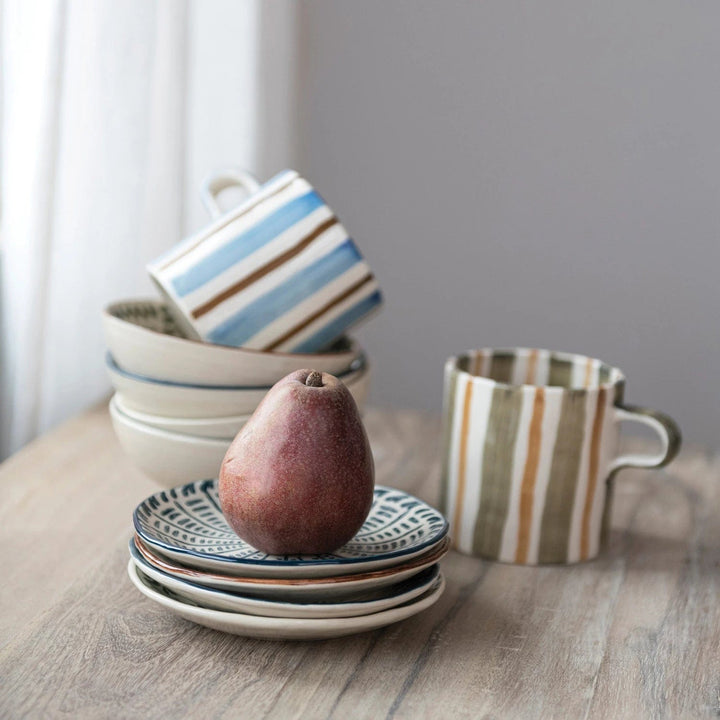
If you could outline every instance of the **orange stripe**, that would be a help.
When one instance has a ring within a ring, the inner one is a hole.
[[[599,462],[599,456],[606,397],[606,389],[601,387],[598,392],[597,405],[593,424],[590,450],[588,484],[582,519],[580,560],[588,559],[589,550],[590,517],[597,481]]]
[[[468,381],[466,387],[463,409],[463,414],[459,450],[457,490],[453,525],[455,536],[459,535],[466,480],[467,452],[470,422],[470,413],[473,388],[473,381]]]
[[[526,564],[529,546],[535,485],[542,439],[542,424],[545,402],[543,387],[538,387],[535,392],[533,411],[529,429],[527,457],[525,465],[521,489],[519,515],[518,542],[515,562]]]
[[[525,384],[531,385],[535,384],[535,378],[538,355],[538,349],[532,349],[529,356],[528,361],[527,369],[526,373]]]
[[[591,379],[592,377],[593,361],[591,358],[587,358],[586,363],[584,383],[584,387],[586,388],[590,387]]]

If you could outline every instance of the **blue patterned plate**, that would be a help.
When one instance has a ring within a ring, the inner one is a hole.
[[[417,498],[397,489],[376,486],[372,508],[362,528],[352,540],[332,554],[303,556],[275,556],[262,553],[239,538],[228,525],[221,511],[215,479],[194,482],[152,495],[136,507],[133,517],[135,530],[142,540],[157,551],[189,567],[251,577],[328,577],[369,571],[401,563],[432,549],[447,535],[448,524],[442,514]]]

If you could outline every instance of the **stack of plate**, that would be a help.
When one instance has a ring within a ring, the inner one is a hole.
[[[333,554],[295,557],[266,555],[244,542],[229,527],[220,509],[216,480],[204,480],[154,494],[141,503],[134,512],[135,537],[130,541],[129,578],[145,596],[188,620],[221,631],[253,637],[280,639],[315,639],[336,637],[378,628],[405,619],[433,605],[446,587],[437,562],[449,551],[448,524],[440,512],[401,490],[376,486],[373,506],[363,527],[352,540]]]

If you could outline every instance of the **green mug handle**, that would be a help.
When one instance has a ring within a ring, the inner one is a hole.
[[[654,454],[636,453],[623,454],[614,459],[610,465],[610,474],[624,467],[647,468],[658,468],[666,465],[674,459],[680,450],[682,440],[680,429],[673,419],[663,413],[643,407],[628,405],[615,406],[615,422],[634,422],[642,424],[654,430],[660,438],[662,446],[660,452]]]

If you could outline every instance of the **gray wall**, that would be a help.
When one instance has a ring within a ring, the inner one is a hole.
[[[623,368],[629,377],[627,400],[663,409],[679,419],[688,441],[720,445],[720,335],[718,326],[720,238],[720,3],[708,1],[514,2],[304,1],[300,14],[300,166],[337,211],[377,272],[386,293],[386,310],[358,333],[375,362],[374,401],[439,410],[443,359],[468,347],[521,345],[570,350],[597,356]]]

